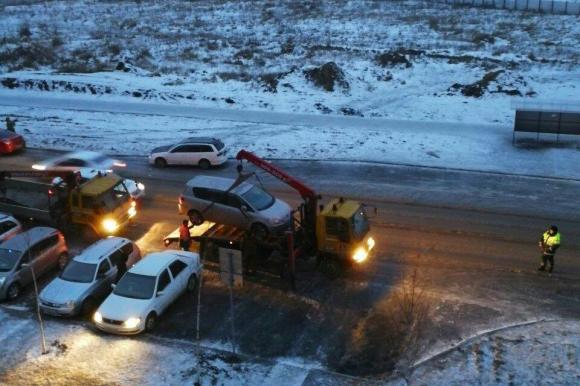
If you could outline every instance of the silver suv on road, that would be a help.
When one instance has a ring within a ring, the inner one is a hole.
[[[187,182],[186,186],[179,198],[178,208],[180,214],[187,214],[193,224],[198,225],[207,220],[222,224],[232,225],[242,229],[248,229],[257,237],[263,238],[272,233],[277,233],[289,229],[291,217],[291,208],[287,203],[274,197],[263,189],[247,182],[243,182],[232,189],[235,179],[207,176],[197,176]]]

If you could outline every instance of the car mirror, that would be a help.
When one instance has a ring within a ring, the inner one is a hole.
[[[114,284],[111,284],[111,288],[114,290],[116,288],[116,284],[112,283]]]
[[[165,291],[158,291],[156,295],[158,297],[163,296],[164,292]]]

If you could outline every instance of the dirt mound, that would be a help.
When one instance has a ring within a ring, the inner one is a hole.
[[[523,94],[518,88],[527,86],[527,84],[521,76],[511,81],[507,75],[504,80],[499,77],[505,74],[505,70],[495,70],[486,73],[481,80],[465,85],[458,83],[453,84],[447,91],[454,92],[460,91],[463,96],[478,98],[482,97],[486,92],[493,93],[501,93],[513,96],[522,96]],[[525,95],[530,96],[536,94],[532,91],[528,91]]]
[[[349,90],[349,84],[346,80],[343,72],[337,64],[333,62],[328,62],[320,67],[304,70],[304,74],[309,81],[313,82],[316,86],[320,87],[329,92],[333,92],[336,86],[338,86],[345,90]]]
[[[424,51],[409,49],[399,48],[399,49],[392,51],[387,52],[377,55],[375,59],[378,64],[383,67],[390,67],[394,66],[403,65],[406,69],[412,66],[410,58],[424,54]]]

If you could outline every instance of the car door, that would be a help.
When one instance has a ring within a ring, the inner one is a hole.
[[[33,263],[34,268],[36,276],[40,276],[52,268],[57,261],[58,257],[55,248],[58,243],[58,235],[52,235],[40,241],[32,247]]]
[[[178,165],[184,165],[188,163],[188,159],[190,151],[191,145],[177,145],[168,153],[167,162],[171,164]]]
[[[111,289],[111,285],[114,281],[117,275],[117,268],[107,259],[109,258],[104,258],[99,264],[96,274],[94,290],[92,291],[95,298],[102,299],[107,296]]]
[[[158,277],[157,283],[156,298],[156,307],[159,311],[161,313],[170,305],[175,297],[175,294],[171,291],[175,289],[172,286],[172,280],[169,272],[166,267],[161,273]]]
[[[169,265],[169,269],[176,286],[177,290],[176,289],[177,296],[178,296],[185,291],[189,279],[188,275],[187,264],[180,260],[181,259],[177,259]]]
[[[207,159],[212,165],[216,163],[217,163],[216,157],[216,153],[211,145],[207,144],[200,144],[196,146],[197,160],[195,164],[196,166],[199,162],[199,160],[203,159]]]
[[[124,255],[128,256],[126,263],[128,269],[138,262],[141,258],[141,254],[139,249],[137,245],[136,245],[132,242],[129,241],[121,247],[121,251],[122,251]]]
[[[232,225],[242,228],[246,228],[248,223],[250,222],[251,209],[240,197],[235,194],[230,192],[231,193],[225,193],[225,201],[224,210],[227,214],[227,216],[230,220]],[[246,211],[241,211],[244,206]]]

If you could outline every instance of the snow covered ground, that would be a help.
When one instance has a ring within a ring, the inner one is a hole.
[[[0,323],[3,327],[0,331],[0,356],[4,359],[0,363],[0,384],[15,385],[48,384],[58,385],[75,384],[103,385],[107,384],[172,385],[193,384],[199,381],[201,385],[302,385],[311,370],[319,368],[317,364],[305,363],[299,359],[287,358],[274,362],[230,354],[218,344],[203,342],[199,353],[196,345],[191,342],[150,337],[126,338],[100,334],[81,324],[51,320],[45,321],[48,354],[41,355],[38,325],[28,312],[25,320],[14,316],[0,307]]]

